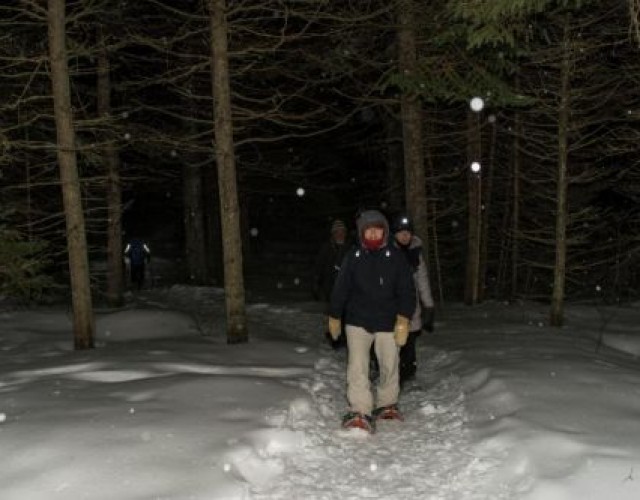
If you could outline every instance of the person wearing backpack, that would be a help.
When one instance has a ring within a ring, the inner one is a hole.
[[[151,253],[147,244],[140,239],[134,238],[126,245],[124,253],[125,259],[128,262],[130,270],[130,277],[132,285],[136,286],[138,290],[143,288],[145,277],[145,266],[150,263],[151,257]]]
[[[348,252],[342,264],[332,291],[329,309],[328,330],[335,340],[339,337],[344,320],[348,349],[347,376],[347,397],[350,409],[341,422],[344,428],[358,427],[371,432],[375,429],[375,419],[403,419],[398,409],[399,383],[399,348],[406,343],[410,321],[416,305],[415,292],[411,268],[399,249],[389,241],[390,232],[387,220],[383,214],[375,209],[363,212],[357,219],[358,245]],[[374,392],[369,376],[370,354],[372,345],[379,363],[380,373]]]

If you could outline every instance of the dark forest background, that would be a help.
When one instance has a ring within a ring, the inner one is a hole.
[[[640,293],[640,173],[638,151],[640,135],[640,62],[637,1],[464,0],[279,0],[128,0],[5,0],[0,7],[0,270],[2,294],[34,300],[74,288],[74,254],[69,235],[80,226],[70,219],[70,205],[62,197],[72,181],[61,181],[66,154],[74,155],[92,300],[121,304],[126,284],[121,259],[123,244],[133,236],[149,241],[154,257],[172,262],[172,282],[232,287],[236,307],[227,317],[231,324],[241,314],[242,292],[259,271],[299,277],[303,288],[312,259],[335,216],[352,225],[358,209],[409,210],[426,245],[432,287],[439,302],[532,299],[552,303],[551,323],[560,324],[564,299],[629,303]],[[73,142],[61,143],[60,101],[55,92],[55,16],[62,10]],[[224,127],[232,129],[232,170],[222,169]],[[238,264],[230,253],[240,253],[244,281],[224,271]],[[226,82],[230,93],[230,116],[218,107]],[[485,103],[480,111],[469,107],[474,96]],[[473,161],[481,163],[480,173],[469,169]],[[237,236],[241,245],[223,247]]]

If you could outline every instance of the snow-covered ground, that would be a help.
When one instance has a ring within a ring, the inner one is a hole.
[[[97,311],[97,350],[73,352],[69,315],[63,310],[0,311],[0,496],[1,500],[296,499],[428,499],[637,500],[640,492],[640,305],[616,308],[568,306],[566,327],[558,330],[546,326],[547,307],[534,304],[484,304],[475,308],[449,304],[439,310],[435,333],[419,337],[419,377],[403,389],[400,402],[407,421],[381,423],[376,434],[340,430],[339,421],[345,409],[345,352],[332,350],[324,343],[321,306],[310,302],[256,303],[248,306],[250,343],[227,346],[223,326],[223,296],[220,289],[177,287],[140,292],[121,310]]]

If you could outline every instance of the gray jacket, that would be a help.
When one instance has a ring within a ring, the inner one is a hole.
[[[419,331],[422,327],[422,308],[434,308],[434,302],[430,286],[430,282],[428,276],[427,269],[422,250],[422,242],[418,237],[414,235],[411,240],[408,250],[409,252],[418,253],[417,266],[411,265],[413,272],[413,277],[416,294],[416,308],[411,320],[410,327],[410,331]]]

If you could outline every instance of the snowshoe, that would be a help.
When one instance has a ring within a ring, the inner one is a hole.
[[[348,412],[343,418],[342,423],[342,427],[346,429],[358,428],[366,431],[372,434],[375,430],[374,420],[368,415],[357,412]]]
[[[375,420],[396,420],[403,421],[404,419],[397,406],[394,404],[383,407],[377,408],[373,413]]]

